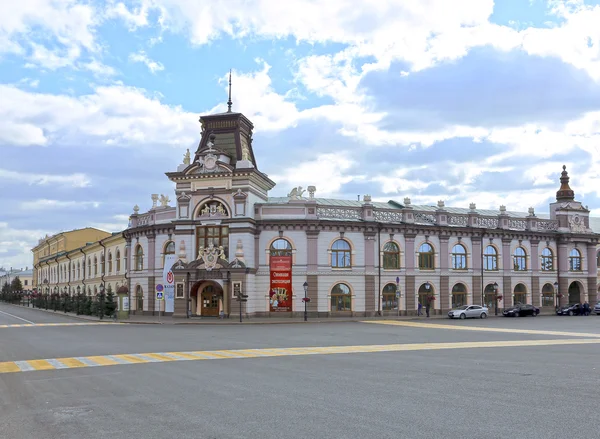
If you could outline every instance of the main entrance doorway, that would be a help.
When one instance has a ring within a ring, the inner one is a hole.
[[[223,297],[223,290],[220,285],[211,281],[200,281],[193,286],[190,295],[190,310],[192,315],[200,316],[217,317],[224,308]]]
[[[223,294],[217,294],[216,288],[212,285],[207,285],[202,289],[201,296],[201,316],[219,316],[219,305],[222,295]]]

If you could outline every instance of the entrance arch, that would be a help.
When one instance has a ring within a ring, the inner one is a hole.
[[[192,315],[207,317],[215,317],[219,316],[221,310],[224,310],[223,295],[223,288],[217,282],[209,281],[199,281],[193,285],[190,292],[191,306],[191,311]]]
[[[521,283],[520,283],[515,286],[513,291],[514,299],[514,304],[527,304],[527,289],[525,285]]]
[[[569,285],[568,292],[568,296],[569,304],[573,304],[580,303],[582,302],[583,294],[583,289],[579,282],[575,281]]]

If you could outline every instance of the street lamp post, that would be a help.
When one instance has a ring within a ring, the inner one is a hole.
[[[101,321],[103,319],[104,311],[104,284],[101,284],[99,290],[100,291],[99,296],[99,309],[100,315],[99,317]],[[159,313],[159,317],[160,319],[160,315]]]
[[[399,318],[400,314],[400,299],[401,295],[400,286],[400,278],[398,277],[396,277],[396,293],[397,311],[397,315]]]
[[[497,317],[498,313],[498,286],[497,282],[494,282],[493,286],[494,290],[495,306],[495,314]]]
[[[308,300],[307,293],[309,284],[305,281],[303,285],[304,291],[304,320],[306,323],[307,319],[307,308]]]
[[[555,301],[556,305],[555,304],[555,309],[558,309],[559,307],[559,296],[558,298],[559,292],[559,284],[560,283],[556,282],[552,285],[554,285],[554,291],[556,299]]]
[[[428,318],[429,316],[430,307],[429,292],[431,287],[429,281],[427,281],[425,285],[425,288],[427,293],[426,298],[426,302],[425,307],[426,305],[426,313]]]
[[[78,284],[76,291],[77,289],[76,306],[76,314],[79,315],[80,313],[80,296],[81,288]]]

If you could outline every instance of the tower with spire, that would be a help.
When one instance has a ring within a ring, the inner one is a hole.
[[[570,178],[564,164],[560,179],[560,187],[556,194],[556,202],[550,204],[550,217],[554,220],[558,220],[559,224],[558,232],[566,233],[586,233],[590,231],[589,226],[589,215],[590,211],[579,202],[575,200],[575,193],[571,188],[569,184]]]

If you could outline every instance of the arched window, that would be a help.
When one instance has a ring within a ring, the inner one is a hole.
[[[456,308],[467,304],[467,290],[465,285],[461,283],[458,283],[452,287],[452,308]]]
[[[170,241],[166,243],[164,250],[164,254],[167,255],[175,254],[175,243],[172,241]]]
[[[550,307],[554,306],[554,293],[555,293],[553,284],[547,283],[543,286],[542,291],[542,307]]]
[[[80,267],[80,262],[78,262],[77,265],[77,279],[80,279],[80,273],[81,275],[80,271],[81,265]]]
[[[351,293],[350,289],[346,284],[342,283],[338,283],[332,288],[330,296],[331,298],[331,312],[342,311],[351,311],[352,302],[351,299]]]
[[[392,242],[387,242],[383,248],[383,269],[400,269],[400,251],[399,247],[396,243]]]
[[[434,263],[434,251],[432,246],[428,243],[424,243],[419,247],[418,254],[418,265],[420,270],[432,270],[435,268]]]
[[[520,283],[515,286],[514,291],[514,304],[526,304],[527,302],[527,289],[524,284]]]
[[[92,267],[91,258],[88,258],[88,278],[91,278],[91,269]]]
[[[433,307],[433,298],[435,297],[434,292],[432,285],[428,281],[419,287],[418,292],[418,300],[420,304],[425,308],[428,304]]]
[[[600,251],[598,251],[597,256],[597,267],[600,268]]]
[[[489,271],[498,271],[498,253],[495,247],[488,245],[484,252],[484,270]]]
[[[113,261],[112,254],[113,253],[109,252],[108,257],[108,273],[111,274],[112,274],[113,268]]]
[[[542,250],[541,259],[541,270],[544,271],[553,271],[553,253],[551,249],[547,247]]]
[[[120,251],[118,248],[116,251],[116,273],[119,273],[121,269],[121,264]]]
[[[143,290],[141,286],[137,284],[135,294],[136,311],[143,311]]]
[[[288,240],[280,238],[273,241],[270,246],[269,250],[270,252],[270,256],[292,256],[292,246]]]
[[[96,255],[94,258],[94,277],[96,277],[98,273],[98,263]]]
[[[382,308],[385,312],[385,310],[394,310],[398,308],[398,303],[396,295],[396,284],[392,283],[389,283],[384,286],[382,293]]]
[[[135,271],[139,271],[143,270],[143,249],[141,245],[138,245],[135,250]]]
[[[451,257],[452,259],[452,268],[455,270],[467,270],[467,253],[465,247],[460,244],[456,244],[452,249]]]
[[[175,244],[173,241],[169,241],[165,244],[163,254],[163,267],[164,265],[165,257],[168,255],[174,255],[175,253]]]
[[[517,247],[513,256],[514,271],[526,271],[527,269],[527,258],[525,250],[521,247]]]
[[[496,294],[496,286],[493,284],[487,284],[484,290],[484,306],[489,307],[487,308],[491,309],[495,306]],[[499,286],[497,291],[498,295],[500,295]]]
[[[569,256],[569,270],[572,271],[582,271],[582,259],[581,254],[578,249],[572,249]]]
[[[100,258],[101,271],[100,269],[101,276],[105,274],[105,258],[104,253],[103,253]]]
[[[333,243],[331,251],[331,264],[332,268],[351,268],[351,249],[350,244],[346,241],[342,239],[339,239]]]

